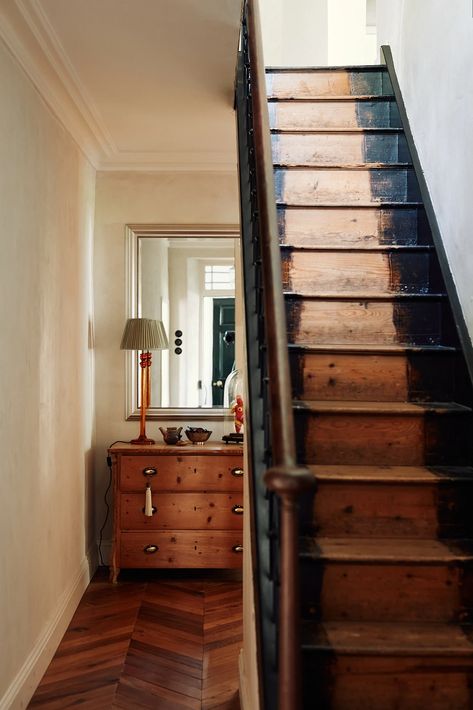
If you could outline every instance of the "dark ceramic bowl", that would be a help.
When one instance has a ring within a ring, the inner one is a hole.
[[[184,431],[187,437],[193,444],[197,444],[202,445],[211,437],[212,431],[200,428],[191,428]]]

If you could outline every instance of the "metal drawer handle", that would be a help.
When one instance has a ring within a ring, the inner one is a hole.
[[[157,474],[157,470],[156,468],[148,467],[149,468],[144,468],[142,472],[145,477],[151,477],[156,475]]]
[[[242,515],[244,511],[244,509],[242,505],[240,504],[236,504],[238,505],[234,505],[232,509],[232,513],[236,515]]]
[[[233,545],[232,550],[233,552],[238,554],[243,552],[243,546],[240,544],[238,544],[234,546]]]
[[[156,545],[152,544],[145,546],[143,551],[144,551],[145,554],[155,554],[159,549],[160,548]]]
[[[236,477],[242,477],[244,474],[244,472],[242,468],[234,468],[231,470],[231,474]]]
[[[157,512],[157,508],[156,506],[152,506],[152,515],[155,515]],[[142,513],[145,514],[145,507],[142,508]]]

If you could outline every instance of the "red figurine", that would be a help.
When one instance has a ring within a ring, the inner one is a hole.
[[[240,395],[236,395],[236,400],[231,409],[231,410],[234,415],[234,420],[235,430],[237,434],[242,430],[244,419],[243,399]]]

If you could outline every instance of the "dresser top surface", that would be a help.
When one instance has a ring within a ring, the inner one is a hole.
[[[108,450],[109,454],[142,455],[197,455],[202,456],[209,455],[241,455],[243,452],[243,444],[227,444],[217,441],[209,441],[202,445],[198,445],[185,442],[178,445],[171,445],[160,443],[149,445],[134,445],[129,443],[121,442],[114,443]]]

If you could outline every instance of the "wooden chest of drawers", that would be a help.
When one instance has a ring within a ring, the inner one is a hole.
[[[112,461],[114,500],[114,534],[111,570],[111,580],[115,582],[121,568],[240,568],[242,561],[243,463],[242,448],[209,442],[202,447],[192,445],[174,446],[156,444],[143,447],[116,443],[109,451]],[[152,515],[145,515],[146,488],[151,488]]]

